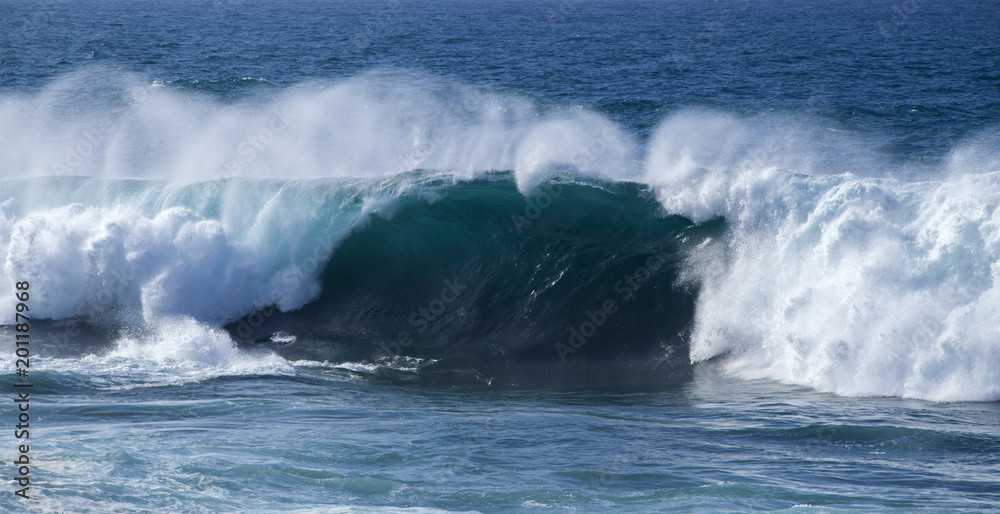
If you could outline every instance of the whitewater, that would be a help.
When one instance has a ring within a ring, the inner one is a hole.
[[[171,88],[139,76],[91,69],[63,76],[34,93],[4,93],[0,105],[3,162],[0,222],[4,282],[31,281],[34,317],[119,331],[113,351],[97,358],[105,364],[129,359],[211,364],[222,374],[258,370],[291,373],[292,364],[274,353],[243,349],[234,323],[257,312],[294,313],[320,298],[342,241],[372,228],[373,220],[390,221],[406,205],[420,204],[430,231],[465,247],[502,234],[539,238],[556,237],[538,225],[556,215],[566,232],[603,225],[624,232],[648,222],[619,220],[606,204],[560,195],[564,188],[644,204],[653,220],[688,223],[675,234],[674,268],[655,294],[670,296],[686,290],[694,306],[690,315],[648,307],[637,308],[634,323],[670,326],[670,346],[658,332],[648,359],[682,356],[689,364],[708,362],[723,374],[744,379],[769,379],[847,396],[894,396],[942,401],[1000,401],[1000,290],[996,284],[1000,266],[1000,134],[993,129],[966,139],[935,163],[900,162],[877,152],[879,142],[842,132],[823,120],[778,111],[750,116],[691,108],[670,115],[645,137],[588,107],[542,104],[517,95],[493,92],[415,72],[380,70],[337,81],[315,81],[233,102]],[[446,200],[471,184],[488,184],[482,203],[509,201],[513,192],[524,204],[491,210],[488,222],[448,218]],[[517,270],[511,290],[544,273],[542,282],[585,281],[586,271],[622,261],[583,264],[548,254],[553,266]],[[527,260],[524,249],[440,271],[428,257],[425,273],[458,274],[475,285],[487,281],[497,259]],[[465,333],[448,328],[437,334],[433,345],[449,347],[463,338],[502,339],[502,327],[464,320]],[[540,331],[552,337],[532,350],[544,360],[559,357],[551,345],[566,338],[566,322],[539,317]],[[610,239],[604,245],[634,244],[647,254],[665,239],[638,234],[629,241]],[[462,305],[486,302],[499,292],[475,286]],[[496,305],[510,319],[537,314],[523,305]],[[448,245],[430,237],[409,241],[413,245]],[[383,297],[389,311],[407,304]],[[725,229],[704,228],[721,219]],[[9,289],[3,302],[16,304]],[[71,366],[60,359],[50,369]],[[495,311],[470,315],[500,317]]]
[[[0,1],[0,314],[0,376],[7,385],[0,407],[1,512],[284,512],[309,514],[391,512],[994,512],[1000,504],[1000,296],[996,287],[1000,263],[1000,13],[994,2],[727,0],[514,0],[502,2],[426,0]]]

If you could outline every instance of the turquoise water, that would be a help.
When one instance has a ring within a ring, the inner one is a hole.
[[[141,3],[88,1],[0,4],[0,308],[15,316],[17,283],[29,282],[31,364],[26,377],[16,376],[16,323],[4,321],[0,368],[5,384],[31,383],[30,499],[17,497],[16,395],[26,389],[9,387],[0,418],[10,431],[0,442],[7,478],[0,509],[13,512],[728,511],[992,511],[1000,506],[1000,341],[1000,12],[992,3],[724,1],[333,2],[184,1]]]
[[[99,397],[48,393],[42,417],[43,496],[36,505],[57,510],[298,510],[335,506],[384,506],[493,511],[536,509],[743,510],[826,512],[844,510],[989,509],[996,505],[996,403],[941,404],[885,398],[843,398],[771,383],[725,380],[704,369],[691,381],[672,389],[644,390],[443,388],[377,383],[342,370],[301,365],[290,377],[229,377],[199,384],[102,393]]]

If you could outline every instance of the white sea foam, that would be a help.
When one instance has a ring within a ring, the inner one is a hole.
[[[294,375],[294,365],[272,352],[241,350],[227,332],[184,316],[163,316],[133,324],[107,349],[102,349],[80,357],[49,357],[32,360],[33,373],[57,372],[68,380],[81,380],[98,389],[122,390],[199,382],[225,376]]]
[[[144,384],[155,383],[181,383],[228,375],[293,374],[292,366],[282,358],[269,352],[256,354],[238,349],[227,332],[206,325],[186,317],[162,317],[146,323],[138,333],[125,336],[118,343],[117,347],[109,353],[85,358],[82,362],[96,361],[100,369],[120,369],[115,377],[132,376]]]
[[[520,96],[489,93],[421,75],[375,72],[336,82],[299,85],[273,97],[226,102],[145,83],[137,77],[88,71],[65,77],[38,94],[5,94],[0,105],[0,176],[6,178],[60,174],[166,180],[163,185],[147,182],[113,199],[79,191],[59,193],[20,188],[21,194],[0,199],[0,242],[5,282],[31,278],[34,316],[60,318],[117,311],[140,312],[148,323],[173,315],[214,327],[254,309],[276,303],[283,311],[300,307],[319,294],[319,274],[334,248],[375,209],[391,210],[394,199],[414,186],[397,174],[417,169],[459,181],[492,170],[512,170],[524,192],[554,173],[570,172],[605,180],[634,180],[650,184],[667,210],[700,221],[724,215],[732,230],[729,238],[708,244],[692,254],[686,272],[701,285],[691,348],[693,362],[723,356],[723,368],[739,377],[775,379],[848,395],[893,395],[940,400],[1000,400],[1000,212],[1000,161],[996,132],[982,134],[957,147],[938,169],[907,167],[877,159],[876,142],[821,128],[821,123],[778,114],[748,119],[697,110],[667,117],[643,151],[632,136],[603,115],[581,108],[550,108]],[[199,189],[184,183],[229,177],[278,178],[282,181],[215,181]],[[287,178],[341,179],[326,185]]]
[[[689,264],[702,286],[691,348],[692,362],[725,355],[722,364],[727,371],[744,378],[770,378],[846,395],[888,395],[940,400],[1000,400],[1000,168],[992,153],[973,144],[956,151],[949,163],[950,170],[925,180],[866,177],[847,168],[810,169],[800,163],[818,162],[802,154],[815,148],[795,148],[796,135],[774,144],[775,131],[755,126],[755,121],[685,115],[666,120],[651,145],[646,181],[657,186],[664,206],[697,220],[724,215],[733,228],[731,239],[702,247]],[[853,149],[845,140],[841,153],[850,156]]]
[[[126,194],[107,195],[100,187],[56,193],[48,183],[0,200],[0,232],[5,258],[3,273],[8,281],[29,277],[36,286],[33,307],[36,317],[60,319],[76,316],[102,317],[110,310],[140,310],[147,316],[184,315],[215,326],[272,303],[284,311],[297,309],[320,294],[318,276],[336,245],[373,210],[391,211],[393,200],[410,188],[405,180],[378,181],[413,169],[436,170],[452,180],[494,170],[513,170],[525,191],[555,172],[573,169],[581,175],[607,179],[637,175],[637,150],[631,138],[606,118],[580,108],[543,108],[520,96],[490,94],[416,74],[376,72],[334,83],[304,84],[276,97],[227,103],[143,83],[138,77],[91,69],[66,76],[35,95],[7,95],[0,104],[0,177],[66,175],[167,180],[168,184],[139,183]],[[351,178],[357,186],[288,184],[272,187],[217,182],[202,189],[180,186],[186,183],[232,177],[287,178]]]
[[[298,308],[319,294],[318,274],[345,230],[315,233],[305,230],[281,231],[281,222],[263,214],[246,232],[226,230],[223,222],[181,207],[169,207],[148,218],[130,206],[97,207],[75,204],[28,214],[13,225],[3,272],[9,280],[29,280],[31,284],[31,309],[36,318],[61,319],[82,316],[97,320],[114,311],[142,311],[148,320],[163,315],[184,315],[217,325],[264,306],[276,304],[285,311]],[[254,235],[262,228],[279,241],[264,241]]]

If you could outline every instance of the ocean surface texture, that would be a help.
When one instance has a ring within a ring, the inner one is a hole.
[[[589,511],[952,512],[1000,510],[1000,8],[995,1],[655,0],[196,1],[0,0],[0,374],[5,385],[0,420],[4,512],[430,512]],[[15,437],[21,401],[30,390],[30,438]]]

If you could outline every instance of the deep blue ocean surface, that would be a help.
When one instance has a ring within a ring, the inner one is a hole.
[[[1000,8],[994,1],[517,1],[0,1],[0,311],[4,311],[0,362],[6,394],[0,416],[4,484],[0,510],[13,512],[750,511],[995,511],[1000,507]],[[30,437],[18,437],[19,395],[30,390]]]

